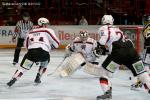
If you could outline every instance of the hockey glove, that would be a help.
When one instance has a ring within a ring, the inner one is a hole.
[[[104,45],[100,45],[99,42],[97,46],[94,50],[94,52],[93,52],[96,57],[100,57],[102,55],[106,55],[107,53],[108,52],[109,52],[105,47]]]
[[[52,50],[56,48],[55,47],[52,43],[51,45],[51,48]]]
[[[16,42],[16,37],[12,37],[12,42]]]

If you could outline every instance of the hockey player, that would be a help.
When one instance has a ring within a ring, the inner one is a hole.
[[[149,74],[150,77],[150,23],[149,23],[145,25],[143,29],[143,33],[142,31],[144,39],[144,46],[143,57],[142,57],[144,65],[145,65],[145,69]],[[131,89],[135,89],[141,87],[142,87],[143,84],[138,78],[136,83],[131,85]]]
[[[101,75],[99,79],[100,83],[101,86],[104,93],[103,95],[97,96],[97,100],[106,99],[112,98],[112,87],[111,83],[109,79],[109,75],[115,72],[118,67],[122,64],[126,66],[130,69],[134,76],[136,76],[144,83],[147,88],[147,89],[150,94],[150,78],[145,70],[143,63],[135,49],[132,44],[131,40],[125,38],[122,31],[117,27],[113,25],[114,20],[112,16],[110,15],[104,15],[102,18],[102,22],[103,26],[99,28],[98,34],[99,33],[100,35],[99,44],[97,48],[95,50],[95,54],[100,55],[105,54],[106,50],[106,48],[109,50],[109,54],[102,64],[100,68],[101,68]]]
[[[94,62],[96,59],[96,57],[93,52],[94,49],[97,45],[97,41],[92,38],[91,39],[88,35],[88,32],[85,30],[81,30],[79,33],[79,37],[76,37],[73,41],[73,42],[69,44],[66,48],[67,56],[69,53],[69,55],[74,52],[78,52],[82,54],[86,60],[86,61],[90,62]]]
[[[145,65],[146,70],[149,72],[149,76],[150,74],[150,23],[149,23],[146,25],[145,26],[143,30],[144,44],[144,49],[143,56],[144,54],[143,61]]]
[[[59,44],[59,40],[56,36],[53,29],[47,28],[49,23],[49,20],[45,18],[39,18],[38,21],[39,28],[34,29],[30,31],[25,41],[25,46],[28,50],[28,51],[23,58],[23,59],[20,65],[20,68],[17,69],[12,78],[7,84],[8,86],[12,86],[26,71],[31,69],[32,65],[37,62],[40,62],[40,66],[36,77],[34,81],[36,83],[41,83],[41,78],[42,76],[45,72],[47,68],[47,66],[50,60],[50,56],[49,53],[51,50],[52,49],[58,48]]]
[[[65,74],[67,76],[72,75],[75,70],[82,67],[87,62],[89,62],[93,64],[97,64],[98,66],[98,62],[96,62],[96,57],[93,52],[95,48],[97,45],[97,41],[92,38],[90,38],[87,31],[86,30],[82,30],[79,32],[79,36],[74,39],[72,43],[68,44],[66,47],[66,54],[65,58],[71,56],[75,55],[73,56],[75,57],[69,58],[70,61],[67,62],[67,64],[69,63],[71,64],[70,65],[66,65],[65,63],[65,68],[63,69],[67,75]],[[76,63],[79,63],[79,67],[77,64],[77,66],[72,64],[73,63],[70,63],[71,61],[75,62],[75,59],[74,58],[80,59],[79,60],[78,62],[78,59]],[[88,73],[91,74],[95,75],[97,73]],[[78,53],[80,54],[76,57],[75,53],[76,54],[78,54]],[[83,63],[81,59],[83,58]],[[80,56],[81,58],[77,58]],[[87,68],[86,66],[85,70]],[[62,74],[61,76],[63,76]],[[80,55],[81,53],[81,56]]]

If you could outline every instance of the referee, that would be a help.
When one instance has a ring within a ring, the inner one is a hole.
[[[33,24],[30,20],[30,16],[28,12],[24,12],[26,13],[23,13],[22,18],[22,20],[18,21],[15,28],[15,33],[12,38],[12,41],[16,41],[16,37],[17,39],[17,45],[15,49],[13,63],[13,65],[16,65],[17,64],[19,60],[19,56],[21,49],[22,46],[23,48],[24,39],[25,41],[26,36],[32,28],[33,26]]]

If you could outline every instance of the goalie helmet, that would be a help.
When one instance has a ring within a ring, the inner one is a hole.
[[[79,35],[82,41],[86,41],[88,37],[88,32],[84,30],[80,31]]]
[[[46,18],[39,18],[38,21],[38,25],[41,26],[48,24],[49,24],[49,20]]]
[[[102,18],[101,23],[105,25],[106,24],[108,24],[113,25],[114,21],[114,17],[113,19],[112,15],[104,15]]]

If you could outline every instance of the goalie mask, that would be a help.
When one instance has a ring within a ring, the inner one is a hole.
[[[150,23],[149,23],[144,27],[143,32],[143,34],[145,38],[146,38],[150,37]]]
[[[86,41],[88,37],[88,32],[84,30],[83,30],[81,31],[80,31],[79,35],[81,40],[84,41]]]

